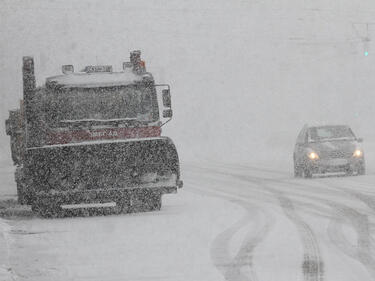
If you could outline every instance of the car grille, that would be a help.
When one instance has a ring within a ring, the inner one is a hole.
[[[324,159],[341,158],[350,158],[352,155],[352,153],[344,151],[338,150],[334,151],[323,152],[320,156],[320,158]]]

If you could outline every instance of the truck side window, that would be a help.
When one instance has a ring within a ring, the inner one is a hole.
[[[305,127],[303,127],[297,138],[297,142],[298,144],[302,144],[305,143],[306,130]]]

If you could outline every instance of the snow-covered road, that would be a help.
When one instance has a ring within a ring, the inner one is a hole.
[[[289,173],[244,166],[212,166],[192,168],[187,173],[189,178],[195,179],[192,184],[191,191],[199,193],[209,193],[213,196],[229,199],[246,209],[248,215],[217,236],[211,245],[211,258],[226,280],[303,280],[309,281],[334,280],[375,280],[374,240],[373,239],[375,212],[375,195],[373,188],[375,177],[371,175],[360,177],[337,177],[315,178],[311,180],[293,179]],[[231,243],[242,231],[241,246],[237,248],[230,247]]]
[[[314,178],[310,180],[292,178],[291,174],[283,169],[262,169],[243,165],[193,164],[184,166],[183,173],[185,187],[176,195],[164,196],[162,211],[153,213],[100,217],[55,219],[20,219],[2,220],[0,226],[5,236],[0,238],[2,272],[11,280],[213,280],[289,281],[294,280],[318,281],[327,280],[332,281],[375,280],[375,250],[374,245],[375,210],[374,175],[355,177],[336,177]]]

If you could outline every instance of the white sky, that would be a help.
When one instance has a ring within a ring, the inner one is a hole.
[[[10,161],[8,146],[10,141],[4,132],[4,121],[7,117],[9,109],[16,107],[22,95],[21,61],[23,55],[34,55],[36,64],[37,83],[42,85],[45,77],[60,74],[62,64],[74,64],[76,69],[92,64],[113,64],[115,69],[120,69],[123,61],[128,60],[130,50],[141,49],[148,70],[152,72],[157,82],[171,84],[174,119],[163,131],[174,140],[183,159],[206,157],[222,160],[258,159],[271,150],[283,150],[289,157],[297,134],[305,122],[347,123],[353,127],[358,134],[366,139],[375,138],[375,133],[372,125],[374,104],[375,70],[374,66],[375,48],[371,40],[375,37],[375,2],[371,0],[352,1],[346,0],[278,0],[156,1],[139,0],[127,1],[25,1],[1,0],[0,5],[0,91],[3,101],[0,106],[0,156]],[[363,42],[364,37],[371,39],[368,43]],[[369,57],[364,56],[365,49],[369,51]]]

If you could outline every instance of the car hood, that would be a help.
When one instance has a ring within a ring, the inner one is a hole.
[[[341,140],[329,140],[331,141],[327,141],[312,143],[309,144],[309,147],[318,154],[320,158],[331,158],[350,157],[352,156],[355,150],[355,149],[359,148],[359,144],[357,141]]]

